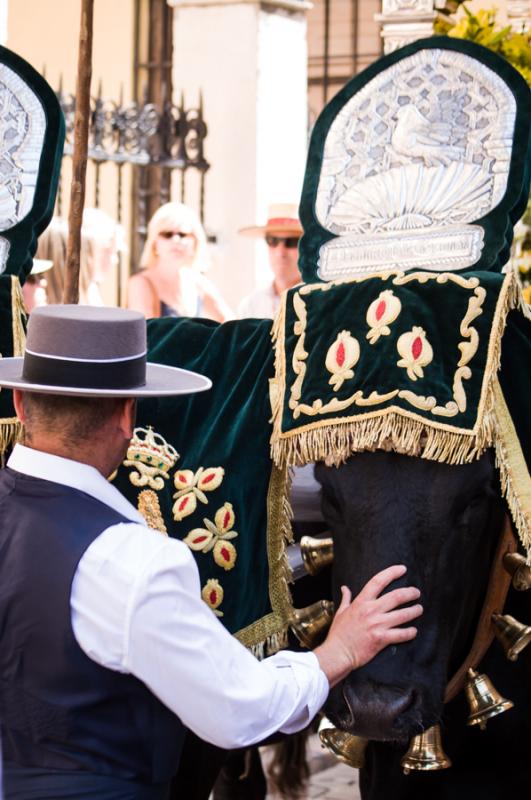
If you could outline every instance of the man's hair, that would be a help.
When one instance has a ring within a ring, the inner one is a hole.
[[[75,442],[86,440],[92,437],[97,438],[98,434],[115,413],[119,407],[125,403],[125,398],[105,398],[66,396],[29,392],[24,392],[23,401],[26,420],[26,437],[29,442],[34,431],[45,429],[49,432],[54,434],[66,444],[70,442],[75,446]]]

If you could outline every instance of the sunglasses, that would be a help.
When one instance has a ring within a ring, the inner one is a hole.
[[[170,239],[174,237],[178,237],[178,238],[182,239],[190,237],[193,237],[194,234],[190,232],[174,231],[159,231],[158,236],[166,239]]]
[[[283,244],[286,248],[291,249],[297,248],[299,241],[299,237],[282,237],[270,235],[266,235],[265,240],[268,246],[274,248],[278,246],[279,244]]]

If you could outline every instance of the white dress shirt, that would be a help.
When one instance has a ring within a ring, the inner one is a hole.
[[[237,314],[238,318],[274,318],[280,306],[280,297],[275,290],[272,282],[270,285],[255,290],[241,301],[238,307]]]
[[[279,730],[290,734],[307,725],[325,701],[328,693],[328,682],[313,653],[281,652],[260,662],[227,631],[200,597],[200,582],[196,564],[187,545],[148,528],[142,516],[96,469],[85,464],[16,445],[7,465],[13,470],[81,490],[112,508],[131,522],[110,526],[94,540],[82,556],[74,577],[70,599],[74,634],[80,646],[89,657],[104,667],[136,676],[191,729],[202,738],[224,748],[234,748],[258,742]]]

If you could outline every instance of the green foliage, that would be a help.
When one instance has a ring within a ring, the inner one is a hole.
[[[454,25],[449,19],[439,18],[435,23],[434,28],[436,33],[452,37],[470,40],[482,45],[505,57],[523,76],[531,87],[531,38],[529,33],[516,33],[510,25],[499,27],[496,22],[496,9],[480,9],[474,14],[463,3],[460,7],[463,13]]]

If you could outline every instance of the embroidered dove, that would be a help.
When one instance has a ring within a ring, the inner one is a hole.
[[[408,104],[400,108],[396,115],[397,123],[391,139],[391,143],[396,152],[405,156],[422,158],[428,166],[448,165],[452,161],[460,160],[464,154],[464,148],[453,145],[451,141],[455,140],[455,126],[451,123],[443,120],[432,121],[425,117],[415,106]]]

